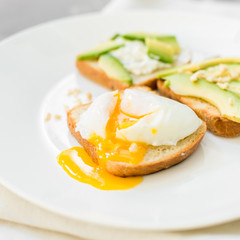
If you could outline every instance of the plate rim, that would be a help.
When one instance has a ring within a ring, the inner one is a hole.
[[[0,184],[1,184],[15,194],[21,198],[43,209],[60,216],[76,220],[84,223],[95,224],[99,226],[109,227],[121,229],[135,230],[152,231],[183,231],[188,230],[199,229],[207,227],[211,227],[217,225],[222,224],[240,219],[240,208],[238,209],[239,211],[234,210],[232,214],[228,214],[228,218],[220,220],[216,217],[210,218],[209,221],[203,221],[206,223],[201,223],[201,220],[197,225],[195,221],[194,224],[186,226],[184,225],[177,227],[158,227],[157,225],[151,226],[144,226],[137,224],[128,225],[130,223],[124,225],[122,221],[120,225],[118,221],[113,222],[106,220],[103,222],[98,219],[94,219],[83,217],[79,215],[70,214],[62,209],[58,208],[48,204],[44,204],[42,201],[35,198],[16,187],[7,180],[0,175]],[[202,17],[203,15],[216,20],[218,19],[235,22],[240,22],[240,20],[224,16],[224,17],[215,15],[195,13],[194,14],[187,11],[167,10],[162,10],[156,9],[154,10],[131,10],[122,12],[112,13],[108,12],[106,13],[100,12],[86,13],[78,15],[73,16],[69,16],[48,21],[41,23],[25,29],[21,30],[10,36],[0,41],[0,48],[9,42],[16,39],[21,36],[34,31],[37,31],[42,28],[59,23],[76,19],[89,18],[95,17],[110,16],[120,16],[132,14],[136,14],[138,15],[155,13],[172,14],[182,15],[187,14],[196,17]]]

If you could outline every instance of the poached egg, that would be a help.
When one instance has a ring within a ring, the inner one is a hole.
[[[192,109],[176,101],[162,97],[145,90],[139,89],[127,89],[121,94],[117,91],[113,92],[109,92],[97,98],[91,105],[86,112],[82,114],[76,127],[76,131],[80,132],[83,138],[90,140],[94,135],[106,139],[111,133],[113,133],[116,141],[121,141],[134,142],[156,146],[165,145],[176,145],[178,141],[190,135],[198,129],[202,122],[197,116]],[[110,127],[110,121],[113,126]]]
[[[64,151],[57,157],[60,164],[69,175],[81,182],[89,184],[97,188],[107,190],[120,190],[132,188],[137,185],[142,181],[142,177],[137,177],[123,178],[111,175],[106,169],[106,161],[116,161],[137,164],[142,161],[149,146],[172,145],[176,145],[178,141],[190,135],[199,128],[202,122],[193,111],[187,106],[172,100],[157,95],[145,90],[136,88],[134,89],[128,89],[122,92],[115,91],[106,93],[96,98],[84,113],[82,113],[76,125],[75,131],[80,133],[82,137],[94,145],[97,151],[98,159],[98,165],[92,161],[85,151],[81,147],[77,147]]]

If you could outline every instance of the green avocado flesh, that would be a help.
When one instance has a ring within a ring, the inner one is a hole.
[[[226,89],[235,93],[240,97],[240,81],[233,80],[235,81],[231,81],[229,84],[229,87]]]
[[[99,59],[98,58],[98,63],[100,67],[108,76],[118,80],[129,85],[132,85],[132,78],[130,74],[120,61],[115,57],[108,53],[107,54],[101,55]]]
[[[179,54],[181,51],[181,49],[175,37],[173,38],[164,38],[160,39],[158,38],[156,39],[167,44],[171,45],[172,49],[173,47],[174,53],[175,54]]]
[[[186,96],[197,97],[206,101],[218,108],[222,116],[233,121],[240,123],[240,97],[233,92],[226,90],[222,89],[215,84],[207,81],[203,79],[199,79],[195,82],[190,81],[190,75],[183,73],[177,73],[172,75],[164,77],[164,80],[168,81],[170,89],[175,93],[181,95]]]
[[[150,55],[152,54],[159,57],[160,59],[160,61],[167,63],[173,63],[174,61],[174,52],[173,48],[169,45],[160,41],[159,41],[155,39],[147,38],[145,42],[147,47],[148,47],[148,54]]]
[[[162,35],[150,33],[142,32],[130,32],[132,33],[128,33],[121,36],[124,38],[130,40],[139,40],[144,41],[146,37],[147,38],[153,38],[166,39],[170,39],[175,38],[175,36],[169,35]]]
[[[171,45],[174,50],[175,55],[176,54],[180,53],[181,50],[179,45],[175,36],[169,35],[161,35],[148,33],[142,32],[134,32],[126,34],[122,35],[122,36],[122,37],[128,40],[136,40],[145,41],[147,38],[156,39],[160,41],[168,44]],[[114,35],[117,36],[121,36],[121,35]]]
[[[173,74],[181,72],[189,71],[193,72],[210,67],[215,65],[222,64],[240,64],[240,58],[212,58],[214,59],[209,59],[198,63],[194,63],[188,64],[181,66],[167,69],[162,71],[158,74],[158,78],[160,78]]]
[[[95,47],[90,50],[89,50],[85,52],[79,56],[78,55],[78,60],[84,60],[95,59],[99,57],[101,55],[108,52],[119,48],[125,45],[121,43],[121,44],[114,42],[116,41],[109,40],[109,41],[102,43]]]

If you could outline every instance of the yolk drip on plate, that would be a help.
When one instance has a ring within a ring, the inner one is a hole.
[[[106,171],[105,168],[101,167],[97,164],[92,161],[92,160],[82,147],[74,147],[64,151],[58,156],[58,162],[69,175],[76,180],[91,185],[96,188],[104,190],[124,190],[132,188],[142,182],[142,177],[130,177],[124,178],[115,176]]]
[[[147,144],[135,142],[130,142],[126,140],[116,139],[116,133],[117,129],[121,129],[129,127],[136,123],[140,117],[128,116],[125,113],[121,112],[120,106],[121,102],[120,94],[117,92],[118,100],[116,106],[106,125],[106,139],[96,135],[92,135],[88,141],[96,147],[98,158],[98,164],[94,163],[82,147],[76,147],[63,151],[58,157],[58,162],[69,175],[78,181],[89,184],[97,188],[105,190],[120,190],[129,189],[137,185],[142,181],[142,177],[130,177],[124,178],[115,176],[106,171],[106,161],[112,161],[123,162],[133,164],[137,164],[142,161],[147,149]]]

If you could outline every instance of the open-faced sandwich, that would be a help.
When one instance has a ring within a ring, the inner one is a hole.
[[[86,152],[91,158],[93,162],[90,165],[94,163],[112,175],[124,177],[144,175],[168,168],[180,162],[189,156],[198,146],[206,131],[206,124],[187,106],[172,100],[158,95],[144,88],[130,88],[125,90],[119,91],[108,92],[98,97],[90,104],[76,106],[68,112],[68,125],[71,133],[83,147]],[[85,172],[85,182],[89,183],[87,177]],[[95,176],[91,171],[91,179]],[[77,174],[83,170],[78,169]]]
[[[197,64],[191,64],[162,71],[158,76],[159,80],[157,84],[160,94],[176,100],[187,105],[192,108],[201,119],[205,121],[209,130],[217,135],[228,137],[240,135],[240,58],[217,58],[204,61]]]
[[[119,89],[124,89],[132,85],[144,85],[152,87],[156,85],[156,76],[159,71],[175,66],[179,64],[179,60],[178,56],[181,50],[175,36],[165,35],[161,35],[139,32],[122,35],[117,34],[111,39],[98,45],[92,49],[81,54],[77,57],[76,66],[81,73],[88,78],[112,90]]]

